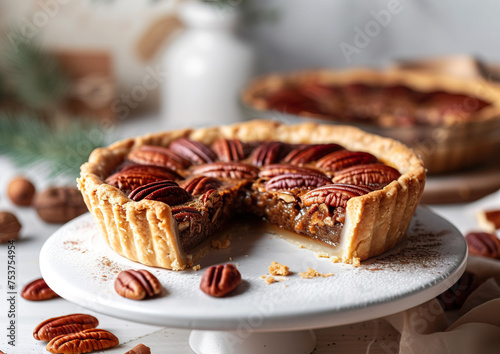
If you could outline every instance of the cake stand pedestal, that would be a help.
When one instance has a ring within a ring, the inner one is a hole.
[[[213,249],[200,262],[202,272],[190,270],[179,272],[145,266],[119,256],[103,240],[91,216],[86,214],[66,224],[48,239],[41,250],[40,259],[41,272],[48,285],[63,298],[96,312],[132,321],[169,327],[193,329],[190,339],[191,348],[198,353],[310,353],[315,347],[315,338],[311,329],[335,326],[370,320],[399,312],[426,302],[444,291],[457,281],[465,269],[467,253],[465,240],[455,227],[426,208],[418,207],[404,240],[392,250],[364,262],[358,267],[336,263],[284,240],[278,233],[256,226],[255,222],[244,222],[223,231],[232,236],[230,248],[224,249]],[[114,290],[114,280],[119,272],[130,268],[150,270],[160,281],[165,290],[158,297],[142,301],[134,301],[119,296]],[[234,292],[223,298],[212,298],[200,291],[199,285],[204,267],[229,261],[238,266],[244,281]],[[267,285],[262,276],[266,274],[272,261],[289,266],[292,274],[286,277],[275,277],[276,283]],[[310,267],[321,273],[333,273],[333,276],[302,280],[298,273],[305,272]]]

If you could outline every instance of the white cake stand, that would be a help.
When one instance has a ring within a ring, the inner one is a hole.
[[[178,272],[144,266],[121,257],[107,246],[89,214],[84,215],[63,226],[47,240],[41,251],[40,264],[42,275],[50,287],[63,298],[94,311],[132,321],[171,327],[193,329],[190,339],[191,348],[198,353],[233,353],[236,345],[238,353],[308,353],[314,349],[315,339],[311,329],[359,322],[397,313],[425,302],[441,293],[458,280],[465,268],[467,249],[463,236],[449,223],[427,209],[419,207],[404,240],[392,250],[365,262],[359,267],[334,263],[308,250],[299,248],[265,229],[244,223],[225,231],[234,235],[229,248],[221,250],[213,249],[200,263],[203,269],[197,272],[190,270]],[[120,270],[146,268],[158,277],[165,289],[159,297],[143,301],[134,301],[119,296],[114,290],[114,280]],[[211,298],[199,290],[199,283],[205,267],[230,261],[238,266],[244,280],[235,292],[224,298]],[[293,274],[268,286],[261,276],[266,274],[272,261],[288,265]],[[330,277],[303,279],[297,274],[311,268],[321,273],[335,273]]]

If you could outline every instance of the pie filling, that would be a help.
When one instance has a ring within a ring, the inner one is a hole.
[[[361,151],[350,151],[337,144],[288,144],[280,142],[265,141],[244,143],[238,140],[221,138],[209,147],[197,141],[182,138],[173,141],[167,146],[143,146],[130,152],[114,173],[107,177],[106,182],[120,189],[131,199],[137,202],[144,199],[155,200],[169,205],[177,225],[177,235],[182,252],[191,254],[231,218],[236,218],[238,213],[250,213],[263,218],[273,224],[333,248],[338,246],[345,221],[347,201],[380,189],[400,177],[399,171],[387,165],[371,154]]]

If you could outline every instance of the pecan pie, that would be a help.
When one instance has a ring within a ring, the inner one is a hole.
[[[464,79],[448,76],[393,70],[380,71],[364,69],[342,71],[324,70],[303,71],[294,73],[269,75],[257,79],[247,87],[242,96],[242,101],[246,106],[258,111],[268,111],[274,115],[278,112],[288,115],[319,119],[325,121],[353,124],[373,133],[394,138],[413,148],[422,158],[429,172],[438,173],[461,169],[495,158],[500,144],[500,92],[497,86],[481,79]]]
[[[177,270],[188,268],[209,249],[211,236],[231,218],[238,217],[238,213],[252,213],[318,244],[331,256],[347,263],[357,262],[379,254],[394,247],[403,237],[423,190],[425,179],[423,164],[410,149],[398,142],[363,132],[354,127],[312,124],[287,125],[276,122],[257,120],[229,126],[171,131],[117,142],[109,147],[95,150],[82,168],[78,183],[88,207],[107,242],[119,254],[143,264]]]

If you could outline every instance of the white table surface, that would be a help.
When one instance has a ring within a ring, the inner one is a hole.
[[[188,344],[189,331],[139,324],[122,320],[92,312],[61,298],[42,302],[32,302],[25,300],[18,295],[16,303],[16,348],[9,346],[6,330],[8,324],[7,279],[7,246],[3,244],[0,247],[0,290],[2,301],[0,301],[0,350],[7,354],[20,353],[45,353],[45,343],[34,340],[32,334],[35,325],[48,318],[73,313],[88,313],[97,317],[101,323],[98,327],[112,331],[120,340],[120,346],[104,352],[112,354],[123,354],[141,342],[150,347],[153,353],[192,353]],[[16,280],[18,294],[24,285],[41,276],[38,263],[40,250],[45,241],[60,225],[53,225],[45,223],[38,217],[32,208],[22,208],[14,206],[8,199],[5,192],[8,182],[16,175],[23,174],[34,180],[37,188],[42,189],[50,183],[38,175],[34,169],[22,170],[15,167],[7,158],[0,156],[0,210],[9,210],[17,215],[23,226],[21,237],[16,244],[16,265],[17,269]],[[328,353],[334,349],[339,353],[380,353],[395,352],[398,346],[398,333],[382,319],[338,327],[316,330],[318,344],[314,353]],[[434,205],[430,209],[452,222],[463,233],[477,228],[475,213],[485,206],[500,206],[500,194],[496,193],[479,201],[467,204],[445,205]],[[117,138],[139,135],[157,130],[161,123],[155,117],[125,121],[115,133]]]

